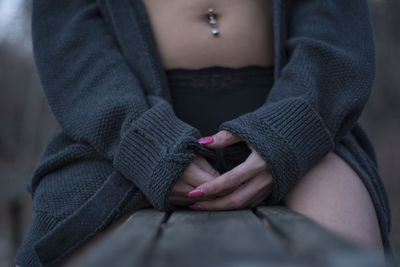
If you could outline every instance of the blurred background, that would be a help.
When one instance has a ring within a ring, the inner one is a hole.
[[[32,214],[31,200],[26,187],[44,146],[47,137],[59,127],[49,110],[38,80],[32,55],[30,24],[30,0],[0,0],[0,266],[12,266],[12,260],[25,232],[29,226]],[[367,132],[374,144],[378,160],[380,171],[389,195],[392,211],[392,226],[391,241],[397,255],[400,255],[400,198],[399,190],[400,182],[400,171],[396,169],[400,164],[400,34],[398,27],[400,23],[400,0],[369,0],[370,7],[373,20],[377,52],[377,72],[374,90],[360,120],[361,124]]]

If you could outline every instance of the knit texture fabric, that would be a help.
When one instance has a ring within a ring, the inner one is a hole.
[[[33,200],[34,215],[33,222],[14,261],[22,266],[54,266],[91,237],[125,214],[146,197],[156,209],[169,212],[182,208],[169,203],[168,196],[175,182],[198,153],[209,158],[218,158],[217,152],[196,142],[201,136],[198,130],[175,116],[172,106],[167,83],[145,9],[141,1],[87,0],[53,1],[33,0],[32,17],[32,31],[34,56],[41,84],[48,104],[62,130],[50,137],[34,172],[29,187]],[[273,10],[275,61],[275,82],[265,103],[257,109],[221,124],[218,130],[228,130],[242,138],[262,156],[273,176],[274,189],[264,203],[278,204],[307,170],[327,153],[333,151],[355,125],[371,93],[375,68],[374,46],[370,16],[366,0],[312,0],[308,1],[274,0]],[[383,185],[377,183],[380,201],[374,204],[383,211],[380,220],[383,234],[387,234],[389,227],[389,209]]]
[[[375,73],[375,61],[373,35],[368,9],[366,1],[351,1],[346,5],[341,1],[293,1],[293,5],[285,9],[288,18],[285,22],[287,33],[286,50],[288,61],[282,69],[280,78],[276,81],[264,105],[253,112],[247,113],[220,125],[219,130],[227,130],[236,134],[248,142],[264,159],[274,178],[274,190],[268,199],[268,203],[278,203],[305,172],[336,146],[346,133],[354,127],[370,95]]]

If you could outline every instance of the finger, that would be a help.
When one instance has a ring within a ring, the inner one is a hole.
[[[245,184],[243,184],[233,192],[226,196],[209,201],[198,201],[194,203],[195,206],[200,207],[205,210],[224,210],[239,209],[248,207],[252,203],[260,198],[260,196],[267,195],[270,189],[271,183],[271,179],[267,173],[260,173],[260,174],[251,179]]]
[[[186,180],[181,178],[179,179],[178,179],[171,190],[170,194],[168,195],[173,196],[178,196],[187,197],[187,193],[195,188],[196,187],[189,184],[185,181]]]
[[[191,195],[190,198],[187,193],[187,195],[186,195],[188,198],[193,199],[196,201],[200,201],[211,200],[216,198],[225,196],[231,193],[237,189],[237,187],[235,188],[231,188],[227,190],[225,190],[215,195],[207,196],[202,195],[198,194]]]
[[[214,177],[216,177],[220,175],[220,173],[208,162],[204,156],[200,155],[196,155],[195,160],[194,158],[193,163],[199,167],[199,168],[208,173]]]
[[[220,192],[221,193],[216,194],[215,197],[222,197],[232,193],[232,192],[236,190],[239,186],[237,187],[230,188]]]
[[[214,140],[210,143],[202,143],[206,146],[210,148],[221,148],[238,142],[243,141],[240,137],[230,132],[225,130],[222,130],[211,136]],[[198,140],[204,140],[204,139],[208,140],[209,136],[205,137]]]
[[[216,179],[215,173],[213,174],[210,173],[202,169],[196,164],[190,164],[182,175],[182,180],[194,187],[191,190],[201,185],[214,179]],[[186,191],[189,192],[190,190]],[[211,169],[210,172],[212,172]]]
[[[195,158],[194,163],[195,164],[204,171],[215,177],[217,177],[221,175],[216,169],[214,169],[212,165],[201,155],[199,155],[199,156]],[[223,191],[213,197],[209,197],[205,196],[198,200],[202,200],[213,199],[214,197],[218,197],[226,195],[234,191],[237,188],[230,188],[228,189]],[[202,183],[204,183],[211,180],[207,180]],[[200,184],[197,185],[193,187],[196,187],[200,185]]]
[[[216,198],[214,200],[206,201],[197,201],[192,205],[188,207],[197,210],[222,210],[239,209],[240,203],[239,204],[239,199],[240,195],[237,194],[242,190],[245,185],[242,185],[232,192],[232,193],[222,197]]]
[[[260,164],[257,158],[251,156],[252,152],[249,157],[243,162],[231,170],[195,188],[193,191],[202,191],[204,195],[216,195],[228,189],[237,187],[239,185],[252,177],[263,169],[262,164]]]

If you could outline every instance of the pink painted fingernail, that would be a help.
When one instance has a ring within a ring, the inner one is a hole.
[[[204,195],[204,191],[201,189],[196,189],[194,190],[193,190],[189,192],[188,192],[187,196],[190,197],[197,197],[202,196]]]
[[[194,205],[189,206],[189,208],[196,210],[204,210],[204,208],[197,204],[192,204]]]
[[[199,138],[198,141],[200,144],[209,144],[213,142],[214,142],[214,138],[211,136],[207,136],[205,137]]]

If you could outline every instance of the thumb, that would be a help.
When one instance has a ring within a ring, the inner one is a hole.
[[[201,137],[203,138],[198,139],[198,142],[210,148],[220,148],[228,146],[232,144],[237,143],[243,141],[240,137],[230,132],[225,130],[222,130],[211,136]]]

